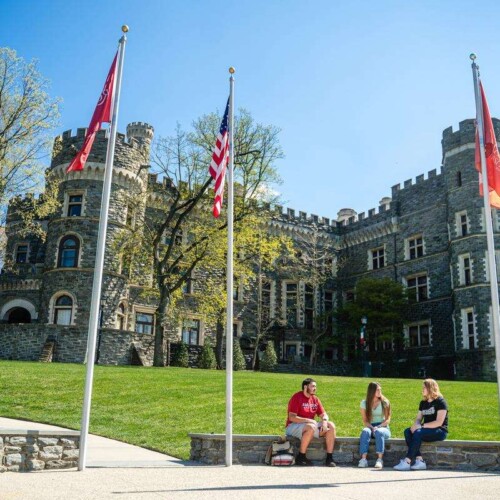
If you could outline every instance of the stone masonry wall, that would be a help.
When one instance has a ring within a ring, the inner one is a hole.
[[[0,472],[6,472],[35,471],[47,469],[64,469],[77,467],[79,453],[80,433],[75,431],[23,431],[19,430],[11,431],[4,429],[0,429]]]
[[[423,455],[428,465],[437,468],[450,468],[462,470],[489,470],[500,471],[500,442],[472,441],[455,441],[449,440],[443,442],[423,443],[422,449]],[[274,435],[233,435],[233,464],[263,464],[267,450],[271,443],[281,437]],[[223,464],[225,460],[225,436],[220,434],[190,434],[191,440],[191,450],[190,459],[210,465]],[[359,438],[345,437],[336,439],[333,457],[337,465],[356,466],[359,459]],[[403,439],[389,439],[386,444],[386,451],[384,455],[384,463],[386,467],[396,465],[408,449]],[[324,461],[326,457],[326,452],[324,448],[324,440],[315,438],[309,447],[307,457],[314,461]],[[368,457],[369,461],[374,461],[376,457],[374,444],[372,439]],[[300,444],[298,439],[292,437],[291,441],[297,454]]]

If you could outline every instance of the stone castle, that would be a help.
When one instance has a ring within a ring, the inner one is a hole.
[[[346,265],[338,266],[328,291],[314,291],[302,280],[277,275],[268,281],[263,293],[266,312],[270,317],[283,319],[281,337],[277,344],[279,357],[297,360],[309,355],[311,347],[300,333],[318,309],[330,310],[341,300],[349,300],[360,277],[390,278],[410,288],[415,299],[411,309],[411,320],[405,326],[406,347],[404,357],[416,357],[423,373],[432,366],[439,366],[440,377],[485,380],[495,380],[495,359],[492,329],[483,201],[479,194],[477,173],[474,167],[474,120],[464,120],[457,131],[445,129],[442,138],[443,161],[440,173],[434,170],[392,187],[392,197],[382,198],[378,208],[361,214],[351,209],[339,210],[337,221],[275,206],[272,226],[291,235],[314,227],[336,248],[332,259],[341,259]],[[85,358],[89,314],[107,139],[104,131],[99,131],[84,171],[66,174],[66,167],[82,144],[86,130],[79,128],[75,137],[68,131],[55,139],[51,169],[60,179],[60,212],[40,222],[46,231],[45,242],[36,237],[20,239],[15,230],[20,220],[10,205],[6,227],[7,241],[6,256],[14,262],[14,271],[0,274],[0,359],[10,359],[82,362]],[[105,258],[98,351],[99,362],[105,364],[151,363],[152,358],[155,303],[141,294],[142,289],[108,251]],[[130,222],[131,215],[123,201],[127,192],[134,190],[145,192],[147,185],[158,181],[145,165],[153,135],[153,127],[141,122],[127,125],[127,136],[118,133],[114,165],[107,242]],[[192,317],[172,327],[178,338],[196,348],[215,330],[194,312]],[[235,336],[252,337],[251,324],[246,318],[256,312],[244,307],[246,294],[256,293],[246,289],[235,301]],[[321,352],[321,359],[336,373],[335,366],[345,362],[332,347]],[[389,341],[370,346],[369,358],[382,351],[390,357],[393,347]],[[500,221],[497,211],[493,210],[495,240],[500,239]],[[500,120],[493,119],[496,135],[500,137]]]

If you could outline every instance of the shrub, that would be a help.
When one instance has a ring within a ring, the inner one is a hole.
[[[246,363],[239,341],[239,339],[234,339],[233,346],[233,369],[234,371],[245,370],[246,368]]]
[[[274,346],[274,343],[270,341],[267,345],[264,354],[260,363],[260,367],[261,371],[273,372],[277,364],[277,357]]]
[[[189,367],[189,354],[187,345],[183,341],[178,347],[173,357],[172,366],[187,368]]]
[[[205,342],[198,358],[197,364],[199,368],[204,369],[216,369],[216,361],[215,354],[213,348],[211,344],[207,339]]]

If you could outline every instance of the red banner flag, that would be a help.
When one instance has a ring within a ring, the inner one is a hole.
[[[484,144],[488,182],[490,205],[496,208],[500,208],[500,156],[497,145],[495,133],[490,114],[483,87],[481,82],[479,82],[482,103],[483,115],[484,137]],[[483,183],[481,169],[481,163],[479,139],[479,135],[476,128],[475,151],[475,166],[479,173],[480,193],[483,196]]]
[[[102,123],[111,123],[111,110],[113,98],[114,83],[116,71],[117,53],[114,58],[91,120],[83,145],[80,151],[67,168],[67,173],[72,171],[83,170],[94,141],[97,131],[101,129]]]
[[[209,173],[215,181],[215,195],[213,209],[213,214],[217,219],[220,215],[223,199],[225,179],[226,170],[229,158],[229,142],[228,125],[229,103],[229,98],[227,104],[213,151],[211,163],[209,167]]]

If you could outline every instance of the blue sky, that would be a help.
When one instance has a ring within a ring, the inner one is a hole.
[[[476,51],[492,115],[500,117],[500,54],[499,35],[500,1],[361,1],[356,2],[276,0],[246,0],[221,2],[149,0],[85,0],[0,0],[0,45],[12,47],[25,59],[38,58],[41,72],[52,81],[52,94],[63,99],[60,131],[87,126],[111,62],[124,22],[130,26],[125,62],[119,128],[122,132],[130,121],[145,121],[153,125],[157,135],[171,135],[178,121],[187,129],[195,117],[223,107],[228,93],[228,66],[236,66],[235,104],[251,111],[256,120],[281,127],[281,143],[287,156],[278,166],[284,183],[279,188],[286,206],[332,218],[345,206],[362,212],[377,206],[380,199],[391,194],[391,186],[441,166],[441,131],[475,115],[469,54]]]

